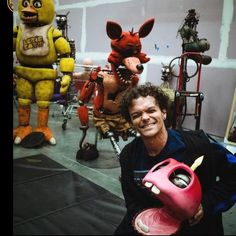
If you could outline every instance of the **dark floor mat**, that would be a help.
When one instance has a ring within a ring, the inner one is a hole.
[[[36,155],[14,160],[13,165],[14,184],[13,185],[13,231],[14,235],[107,235],[111,235],[120,222],[125,212],[124,201],[97,185],[77,174],[69,170],[58,163],[43,155]]]

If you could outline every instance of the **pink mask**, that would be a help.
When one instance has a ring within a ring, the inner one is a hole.
[[[136,230],[142,234],[150,235],[171,234],[176,233],[179,229],[182,221],[190,218],[194,216],[201,202],[202,194],[200,182],[194,172],[190,167],[171,158],[169,158],[159,163],[152,168],[144,178],[142,182],[154,195],[158,199],[165,205],[161,208],[154,208],[148,209],[140,213],[134,220],[134,226]]]

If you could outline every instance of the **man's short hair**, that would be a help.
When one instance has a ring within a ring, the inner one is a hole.
[[[156,103],[160,108],[163,112],[165,110],[167,111],[168,106],[168,102],[169,98],[168,97],[162,90],[159,86],[156,86],[152,84],[149,82],[145,83],[145,84],[134,87],[126,92],[122,100],[120,110],[122,116],[129,122],[131,122],[131,118],[129,112],[129,107],[131,106],[133,99],[136,99],[140,97],[144,97],[151,96],[155,98]]]

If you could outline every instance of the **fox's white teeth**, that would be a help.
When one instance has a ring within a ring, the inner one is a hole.
[[[159,194],[160,192],[160,191],[154,184],[153,187],[151,189],[152,192],[156,194]]]
[[[148,189],[149,188],[152,186],[152,183],[148,182],[145,182],[144,186],[145,185]]]

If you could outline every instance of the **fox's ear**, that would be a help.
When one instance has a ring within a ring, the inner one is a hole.
[[[122,29],[120,25],[118,23],[111,21],[107,21],[106,29],[107,35],[110,37],[108,38],[115,39],[119,39],[122,33]]]
[[[139,32],[139,37],[142,38],[146,37],[151,31],[153,27],[154,23],[154,18],[152,18],[150,19],[145,22],[144,23],[140,28],[138,34]]]

